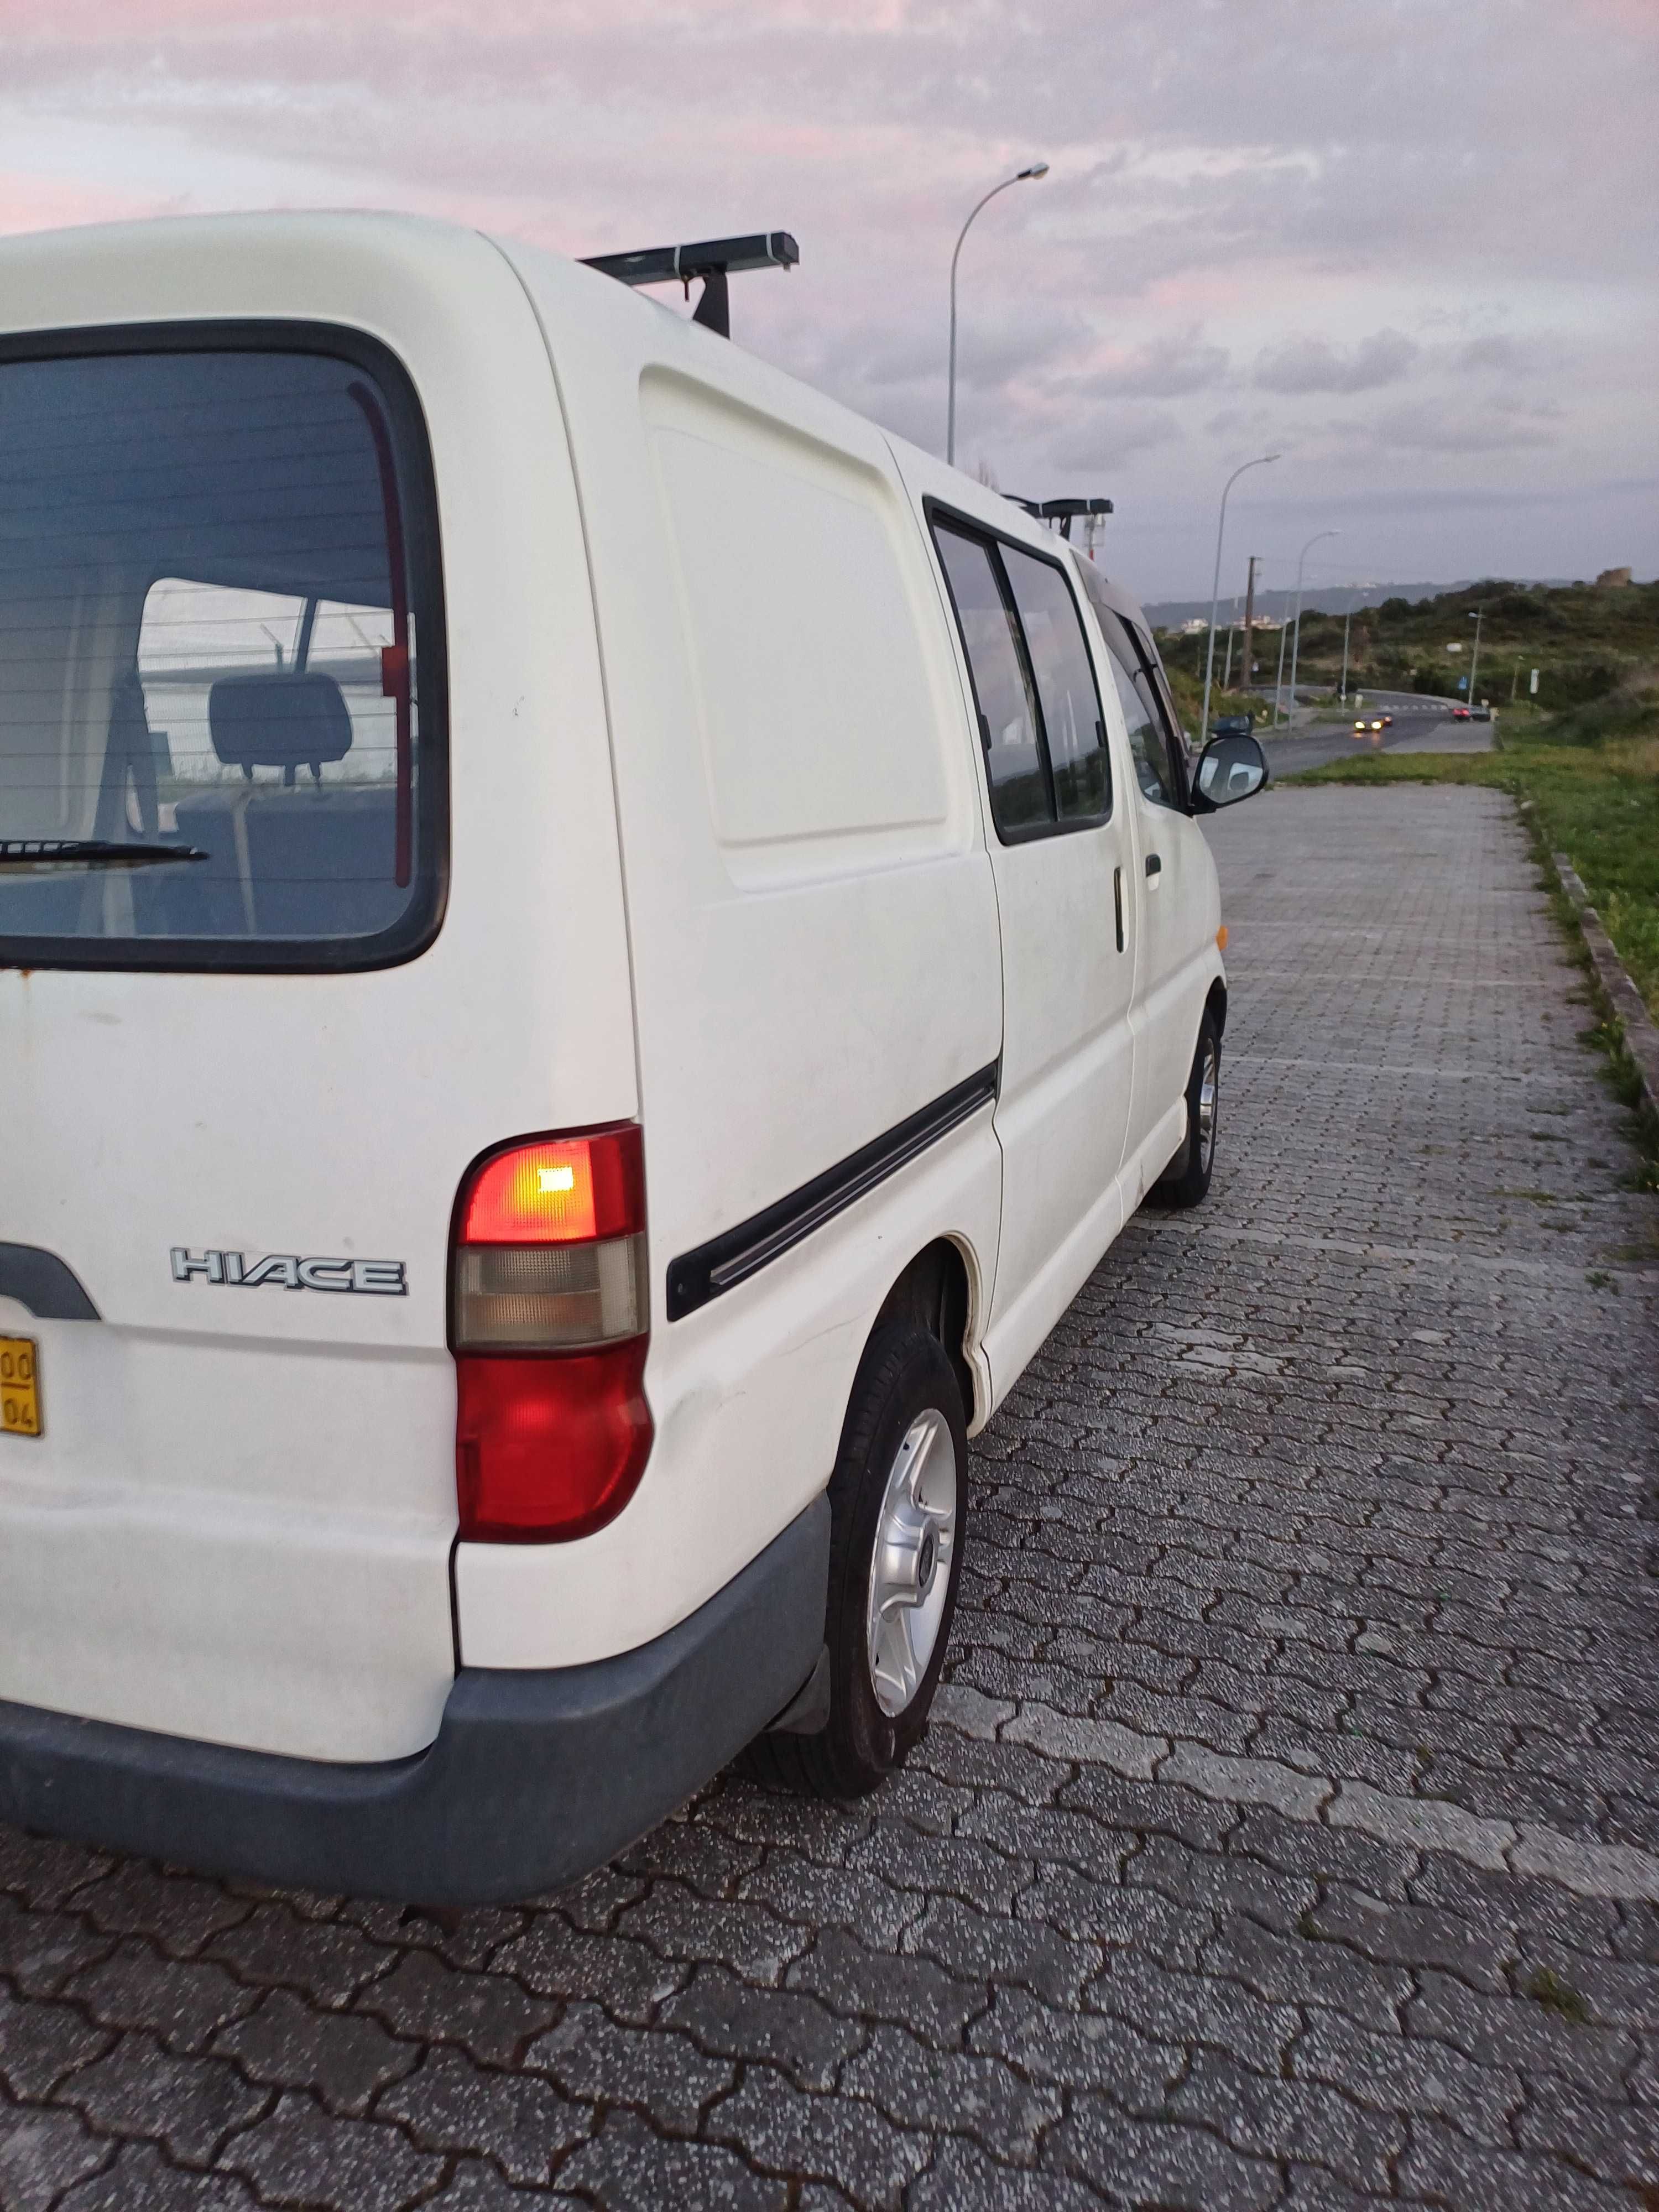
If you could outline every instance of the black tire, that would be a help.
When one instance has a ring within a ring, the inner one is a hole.
[[[1193,1207],[1202,1202],[1210,1187],[1218,1125],[1218,1090],[1221,1054],[1221,1036],[1212,1012],[1206,1008],[1202,1019],[1186,1094],[1188,1134],[1182,1146],[1155,1187],[1152,1194],[1159,1203],[1175,1208]],[[1207,1112],[1204,1096],[1207,1073],[1209,1090]]]
[[[878,1328],[866,1348],[856,1376],[829,1492],[832,1518],[825,1630],[831,1702],[827,1726],[815,1735],[769,1734],[757,1738],[742,1757],[742,1768],[754,1778],[823,1797],[849,1798],[866,1794],[903,1761],[922,1735],[944,1662],[958,1592],[966,1524],[967,1450],[961,1389],[946,1354],[932,1334],[902,1322]],[[936,1545],[934,1572],[946,1576],[945,1595],[931,1649],[908,1699],[896,1713],[884,1710],[894,1686],[878,1686],[872,1668],[867,1615],[878,1522],[902,1449],[930,1412],[944,1424],[932,1433],[935,1454],[948,1437],[954,1460],[955,1504],[947,1562]]]

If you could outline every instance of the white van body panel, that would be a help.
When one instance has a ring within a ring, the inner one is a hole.
[[[46,1436],[0,1451],[0,1698],[213,1741],[330,1759],[393,1759],[431,1740],[455,1669],[448,1562],[455,1530],[453,1370],[445,1345],[446,1267],[452,1200],[470,1159],[504,1135],[633,1116],[638,1107],[623,903],[603,696],[574,485],[541,331],[500,253],[476,234],[411,220],[292,216],[173,222],[4,241],[0,325],[16,331],[240,318],[343,324],[382,340],[414,377],[429,431],[447,593],[451,810],[448,911],[433,945],[405,965],[364,974],[228,975],[51,969],[0,972],[0,1127],[27,1173],[7,1185],[3,1235],[59,1255],[89,1291],[103,1322],[40,1323],[10,1303],[7,1325],[41,1339]],[[170,1247],[402,1260],[407,1297],[294,1297],[170,1279]]]
[[[928,556],[884,439],[869,424],[721,339],[575,264],[504,244],[547,332],[582,500],[610,715],[635,1002],[651,1258],[652,1336],[644,1382],[658,1436],[641,1488],[610,1527],[569,1547],[458,1546],[455,1587],[462,1651],[470,1663],[544,1666],[609,1656],[671,1627],[725,1583],[824,1489],[858,1358],[884,1296],[910,1259],[937,1235],[961,1244],[973,1279],[988,1285],[995,1266],[1000,1167],[987,1113],[786,1257],[690,1315],[667,1318],[667,1264],[792,1194],[998,1058],[1003,1026],[997,911],[953,647]]]
[[[37,1318],[11,1300],[0,1300],[0,1330],[38,1340],[51,1425],[41,1453],[8,1452],[0,1528],[0,1607],[8,1698],[171,1735],[332,1759],[386,1758],[388,1742],[416,1750],[434,1733],[453,1668],[444,1571],[453,1517],[453,1481],[415,1494],[407,1461],[386,1454],[386,1437],[453,1430],[453,1370],[446,1353],[227,1340]],[[179,1466],[179,1407],[190,1407],[189,1430],[237,1440],[225,1481],[204,1498],[200,1464]],[[249,1406],[270,1407],[272,1418],[248,1425]],[[340,1468],[362,1478],[343,1498]]]
[[[1225,981],[1218,941],[1221,900],[1212,853],[1197,820],[1186,812],[1157,804],[1145,796],[1132,764],[1122,782],[1133,848],[1135,973],[1131,1023],[1134,1038],[1133,1093],[1121,1181],[1125,1220],[1139,1205],[1186,1139],[1185,1091],[1204,1009],[1214,986]],[[1121,705],[1109,672],[1109,647],[1085,583],[1085,625],[1097,661],[1118,757],[1130,758]],[[1141,618],[1137,622],[1150,652],[1152,642]],[[1160,866],[1149,877],[1146,863],[1155,855]],[[1085,573],[1084,556],[1073,552],[1080,573]]]
[[[690,1612],[732,1574],[743,1546],[779,1511],[780,1493],[805,1502],[824,1486],[855,1369],[882,1297],[911,1257],[939,1240],[954,1243],[969,1267],[970,1330],[977,1336],[988,1285],[981,1267],[994,1259],[1002,1169],[988,1111],[984,1111],[764,1272],[764,1290],[738,1325],[712,1326],[724,1299],[674,1325],[695,1334],[678,1373],[693,1376],[670,1395],[647,1368],[658,1437],[637,1494],[615,1522],[580,1542],[536,1547],[460,1543],[456,1548],[456,1588],[463,1663],[483,1667],[558,1667],[629,1650]],[[797,1450],[801,1437],[817,1440],[817,1452]]]
[[[1005,988],[1005,1048],[995,1125],[1005,1157],[1005,1200],[996,1283],[984,1345],[995,1405],[1001,1402],[1186,1136],[1185,1087],[1206,992],[1220,969],[1214,938],[1218,896],[1207,845],[1191,818],[1149,805],[1140,793],[1099,626],[1085,591],[1073,587],[1095,672],[1110,757],[1115,804],[1105,824],[1016,843],[999,844],[984,793],[987,844],[998,889]],[[1022,510],[897,440],[892,447],[924,530],[929,498],[1009,541],[1068,564],[1079,556]],[[1148,851],[1175,854],[1183,887],[1159,901],[1143,870]],[[1121,871],[1126,950],[1115,950],[1114,873]],[[1142,975],[1151,970],[1157,990],[1155,1010],[1142,1005]],[[959,678],[971,703],[970,678],[958,644]]]
[[[1135,1088],[1128,1139],[1140,1176],[1131,1208],[1156,1179],[1185,1137],[1184,1114],[1170,1121],[1172,1101],[1179,1104],[1191,1066],[1200,1018],[1212,985],[1221,977],[1222,967],[1216,939],[1220,921],[1219,884],[1208,843],[1195,818],[1147,801],[1131,782],[1142,853],[1156,852],[1162,864],[1159,872],[1149,879],[1142,872],[1135,995]]]

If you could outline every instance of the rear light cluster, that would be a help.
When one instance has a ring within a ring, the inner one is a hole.
[[[635,1124],[515,1144],[487,1156],[468,1173],[458,1202],[451,1276],[451,1339],[458,1369],[457,1474],[461,1536],[467,1540],[528,1542],[567,1540],[590,1533],[617,1516],[639,1485],[653,1435],[641,1384],[649,1327],[641,1137]]]

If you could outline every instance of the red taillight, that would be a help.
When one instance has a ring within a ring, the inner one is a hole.
[[[520,1143],[488,1157],[470,1172],[460,1192],[452,1261],[451,1338],[458,1368],[457,1474],[461,1536],[467,1540],[547,1541],[583,1536],[616,1516],[638,1486],[653,1434],[641,1383],[649,1322],[641,1131],[633,1124]]]

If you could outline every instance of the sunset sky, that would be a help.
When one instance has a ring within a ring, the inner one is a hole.
[[[947,269],[957,227],[983,191],[1035,158],[1053,172],[1002,195],[977,222],[963,254],[958,460],[1024,494],[1103,490],[1119,503],[1102,556],[1146,597],[1207,596],[1219,487],[1237,462],[1277,447],[1286,457],[1238,487],[1224,589],[1256,550],[1273,585],[1291,581],[1300,543],[1334,526],[1309,572],[1319,582],[1659,570],[1659,319],[1655,312],[1659,9],[1651,0],[1043,0],[1043,5],[909,4],[909,0],[614,0],[339,1],[326,9],[241,0],[0,0],[0,230],[244,208],[373,206],[429,212],[582,254],[772,227],[795,232],[802,266],[733,283],[738,340],[927,447],[944,449]]]

